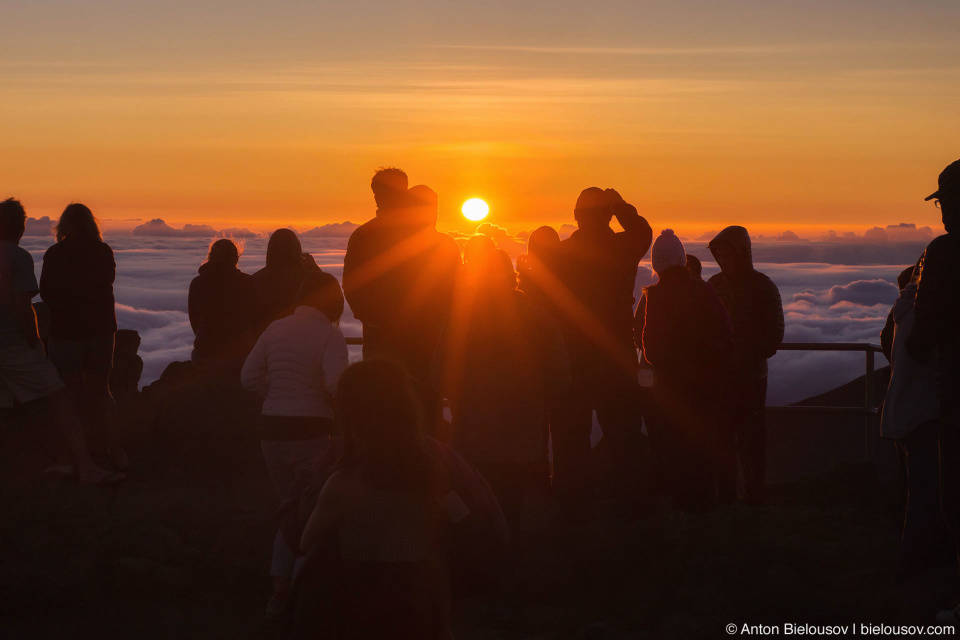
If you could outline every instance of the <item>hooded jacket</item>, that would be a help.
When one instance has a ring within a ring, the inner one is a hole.
[[[730,226],[723,230],[709,243],[708,248],[714,253],[718,244],[727,244],[735,251],[737,262],[733,274],[722,272],[710,278],[709,283],[715,288],[728,312],[733,326],[734,345],[731,366],[735,375],[757,378],[766,378],[768,370],[766,361],[775,354],[784,337],[784,317],[779,288],[766,276],[753,268],[751,242],[747,230],[739,226]]]
[[[881,436],[898,440],[907,436],[919,425],[939,417],[939,403],[936,384],[936,368],[934,362],[921,363],[908,353],[906,347],[907,338],[915,324],[915,301],[917,288],[916,284],[909,284],[901,293],[892,310],[894,322],[893,341],[891,352],[891,376],[883,407],[881,419]]]

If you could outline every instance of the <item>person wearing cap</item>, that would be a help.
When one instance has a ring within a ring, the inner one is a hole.
[[[650,247],[653,232],[646,220],[614,190],[591,187],[580,194],[573,213],[579,228],[558,246],[556,269],[559,286],[547,293],[555,305],[570,358],[573,383],[553,424],[554,477],[559,496],[571,515],[581,514],[589,499],[590,488],[585,480],[590,474],[592,415],[595,410],[611,460],[605,481],[614,485],[624,503],[639,498],[640,470],[642,454],[638,400],[637,359],[632,330],[635,281],[639,262]],[[623,229],[617,233],[609,226],[615,216]]]
[[[686,266],[686,257],[682,241],[669,228],[661,233],[652,248],[652,265],[659,282],[644,289],[645,306],[636,311],[644,316],[641,340],[644,358],[654,366],[658,415],[662,423],[667,488],[673,497],[674,507],[689,511],[701,511],[712,506],[714,495],[713,459],[716,451],[717,416],[724,362],[729,358],[733,336],[730,318],[712,285],[692,275]]]
[[[767,385],[767,360],[775,354],[784,337],[784,317],[781,298],[777,287],[767,276],[754,269],[750,236],[743,226],[729,226],[722,231],[707,245],[722,271],[708,279],[719,295],[732,321],[734,345],[723,390],[720,427],[721,442],[717,475],[719,498],[724,503],[733,503],[737,497],[737,454],[743,471],[747,502],[758,503],[763,501],[766,455],[766,433],[765,408]]]
[[[960,552],[960,328],[960,222],[960,159],[947,166],[939,175],[937,190],[924,200],[934,202],[941,212],[945,233],[932,240],[923,254],[914,309],[914,322],[905,344],[907,353],[922,364],[935,359],[936,387],[940,402],[939,452],[941,503],[943,515]],[[938,622],[960,623],[960,606],[953,610],[940,613]]]

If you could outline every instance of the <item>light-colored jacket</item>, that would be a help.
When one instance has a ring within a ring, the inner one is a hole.
[[[339,378],[348,365],[348,354],[345,339],[338,327],[334,326],[322,312],[310,306],[299,306],[294,314],[271,323],[260,337],[245,362],[241,372],[241,382],[244,387],[265,397],[262,409],[262,415],[279,416],[305,416],[333,418],[334,412],[332,400]]]
[[[894,334],[891,356],[891,377],[884,403],[881,420],[881,435],[886,438],[899,439],[906,437],[918,426],[928,421],[939,418],[940,408],[936,384],[936,360],[932,359],[924,364],[912,358],[906,349],[906,340],[914,324],[914,304],[917,288],[916,284],[909,284],[901,293],[893,308]]]

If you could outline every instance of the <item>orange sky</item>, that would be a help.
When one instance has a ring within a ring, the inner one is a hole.
[[[8,55],[0,62],[1,195],[19,196],[32,216],[56,216],[71,199],[88,203],[102,219],[136,218],[266,228],[367,220],[374,210],[368,181],[378,165],[397,165],[441,194],[441,228],[472,228],[458,213],[463,200],[477,195],[491,203],[490,221],[515,231],[546,223],[570,222],[578,190],[593,185],[618,188],[658,228],[669,226],[695,233],[737,222],[762,230],[847,230],[903,222],[938,226],[938,212],[922,198],[935,189],[937,172],[960,155],[960,10],[955,3],[852,2],[840,9],[827,2],[732,3],[597,3],[588,11],[569,2],[492,3],[481,9],[435,2],[337,5],[309,3],[137,2],[92,1],[80,8],[54,2],[14,3],[5,17]]]

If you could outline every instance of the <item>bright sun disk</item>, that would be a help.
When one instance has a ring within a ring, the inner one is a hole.
[[[471,198],[462,204],[462,212],[465,217],[472,221],[479,221],[484,219],[489,213],[489,208],[486,202],[479,198]]]

